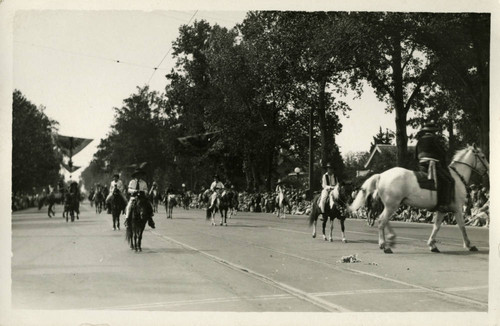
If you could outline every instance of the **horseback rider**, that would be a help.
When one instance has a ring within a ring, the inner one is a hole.
[[[436,209],[439,210],[444,210],[451,200],[454,180],[451,175],[447,167],[446,156],[447,151],[445,142],[443,137],[437,135],[436,133],[439,129],[435,123],[431,122],[424,125],[424,127],[418,132],[416,136],[418,140],[416,147],[416,156],[419,162],[420,171],[428,173],[430,178],[434,179],[437,184],[437,195],[438,199]]]
[[[151,188],[149,192],[149,198],[153,198],[154,196],[155,189],[158,193],[158,187],[156,181],[154,181]]]
[[[338,182],[336,175],[335,176],[332,163],[328,162],[328,163],[322,167],[327,169],[327,171],[322,177],[322,187],[323,189],[321,193],[320,201],[319,206],[323,214],[325,211],[325,207],[326,201],[330,194],[330,207],[334,206],[333,205],[333,199],[330,191],[334,189]]]
[[[130,220],[131,212],[132,205],[136,203],[138,193],[143,191],[144,195],[148,193],[148,188],[147,183],[143,179],[146,173],[140,168],[136,168],[132,174],[132,178],[133,178],[130,182],[128,186],[128,191],[131,196],[126,208],[126,224]],[[153,208],[150,202],[147,200],[151,214],[149,215],[148,224],[151,228],[155,229],[155,224],[152,218],[153,216]]]
[[[111,182],[110,187],[110,191],[105,201],[108,208],[108,214],[112,213],[111,212],[111,200],[115,188],[118,189],[121,196],[122,197],[124,206],[126,205],[127,201],[127,200],[125,196],[125,189],[123,183],[119,178],[119,173],[118,175],[117,173],[113,175],[113,179]]]
[[[276,200],[275,198],[276,205],[278,205],[279,207],[280,201],[280,194],[283,194],[284,197],[285,189],[281,180],[282,179],[278,179],[277,181],[276,190],[275,188],[276,196]]]
[[[224,189],[224,186],[220,180],[218,175],[216,173],[214,176],[214,180],[211,185],[210,188],[213,192],[211,196],[211,200],[209,208],[210,211],[212,209],[216,199],[220,196],[220,191],[221,193]]]

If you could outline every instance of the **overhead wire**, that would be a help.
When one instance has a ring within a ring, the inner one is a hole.
[[[87,54],[79,52],[71,51],[37,44],[19,41],[14,41],[14,43],[31,46],[35,47],[48,49],[54,51],[71,54],[72,55],[92,58],[97,59],[104,60],[116,63],[122,64],[139,67],[147,69],[156,69],[167,70],[167,68],[161,68],[153,67],[135,63],[112,58],[103,56]]]
[[[167,56],[173,48],[173,46],[172,45],[163,57],[159,64],[155,67],[153,72],[150,77],[147,83],[148,86],[155,73],[159,68]],[[198,12],[198,10],[196,10],[196,12],[192,15],[190,19],[186,25],[189,25]]]

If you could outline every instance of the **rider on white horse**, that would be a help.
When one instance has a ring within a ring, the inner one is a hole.
[[[135,203],[138,192],[141,191],[145,194],[149,193],[148,192],[148,188],[147,184],[143,179],[145,173],[141,168],[136,168],[132,174],[132,178],[133,178],[130,182],[128,186],[128,191],[131,196],[126,208],[126,212],[127,220],[128,222],[130,220],[131,210],[132,205]],[[155,224],[152,218],[153,214],[153,209],[150,202],[148,200],[147,203],[151,206],[150,209],[151,215],[148,220],[148,224],[151,228],[155,229]]]
[[[416,155],[419,162],[419,166],[421,171],[429,174],[429,179],[433,178],[437,185],[437,191],[438,201],[437,210],[443,210],[450,202],[452,198],[450,189],[454,182],[446,163],[446,146],[443,138],[435,134],[439,129],[434,123],[427,123],[417,134],[418,142],[416,146]]]
[[[211,200],[209,210],[211,210],[212,209],[216,199],[217,199],[220,194],[224,189],[225,188],[223,184],[220,182],[219,178],[218,174],[214,175],[214,180],[211,185],[210,188],[213,192],[211,196]]]
[[[111,197],[112,199],[114,189],[116,188],[119,190],[121,197],[122,195],[123,203],[126,204],[127,200],[125,196],[125,189],[123,183],[119,178],[119,174],[114,174],[110,186],[110,191],[106,199],[106,205],[108,208],[108,213],[111,213]]]
[[[280,205],[284,199],[284,195],[285,189],[281,180],[282,179],[278,179],[277,181],[277,185],[275,191],[277,195],[276,196],[276,203],[280,208]]]
[[[330,207],[333,207],[334,200],[333,197],[333,193],[331,192],[335,187],[337,185],[338,181],[334,173],[333,165],[329,162],[323,167],[327,169],[327,171],[322,177],[322,187],[323,189],[321,193],[320,201],[319,206],[323,214],[325,210],[326,199],[330,196]]]

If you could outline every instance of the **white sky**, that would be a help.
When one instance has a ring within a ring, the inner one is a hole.
[[[113,107],[120,107],[123,100],[136,91],[136,87],[146,85],[153,72],[152,68],[159,64],[177,37],[179,27],[189,21],[196,11],[62,11],[18,11],[14,18],[13,43],[13,86],[21,91],[32,103],[45,105],[47,116],[59,122],[59,132],[64,135],[97,139],[73,158],[74,164],[83,167],[72,175],[77,179],[81,172],[90,162],[100,140],[106,136],[113,121]],[[394,116],[384,113],[385,105],[376,99],[372,89],[367,87],[361,100],[346,99],[352,107],[349,118],[341,117],[345,129],[336,139],[343,153],[368,149],[373,135],[378,131],[380,126],[394,130]],[[194,19],[203,19],[230,28],[244,19],[246,12],[208,11],[198,11]],[[174,60],[169,53],[151,80],[149,88],[163,92],[166,82],[165,74],[174,66]]]

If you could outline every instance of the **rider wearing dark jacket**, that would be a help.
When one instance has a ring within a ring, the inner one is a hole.
[[[419,162],[419,167],[421,171],[427,173],[431,172],[429,166],[435,165],[437,177],[437,186],[438,202],[437,209],[442,210],[449,204],[452,196],[452,187],[454,181],[448,169],[446,159],[446,147],[444,139],[436,134],[438,127],[433,123],[427,123],[417,134],[418,142],[416,146],[416,157]]]

